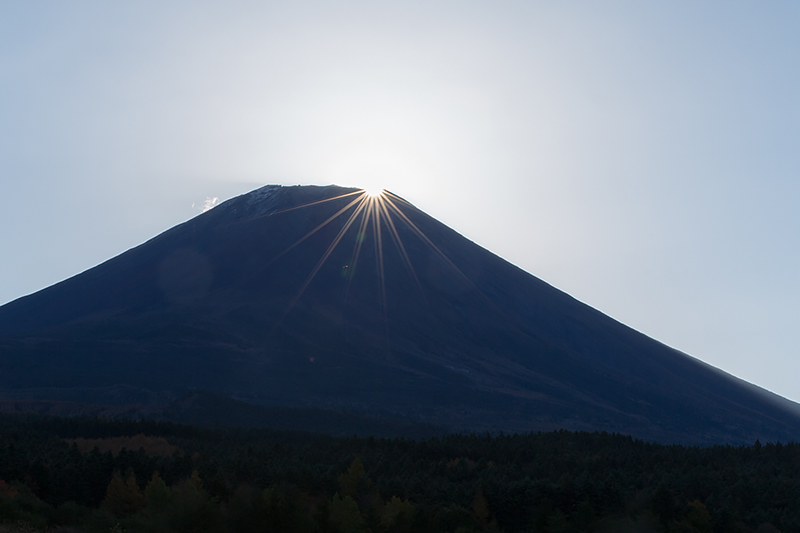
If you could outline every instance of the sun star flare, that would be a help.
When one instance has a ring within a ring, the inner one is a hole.
[[[375,198],[379,197],[383,195],[385,189],[376,187],[369,187],[363,189],[366,195],[371,198]]]

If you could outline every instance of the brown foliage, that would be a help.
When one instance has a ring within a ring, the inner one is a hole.
[[[130,437],[118,437],[102,439],[86,439],[82,438],[72,439],[64,439],[69,443],[75,443],[78,449],[83,453],[88,453],[96,446],[101,453],[109,451],[115,456],[119,454],[122,449],[126,449],[130,451],[136,451],[142,448],[146,454],[151,457],[158,456],[171,456],[176,452],[180,452],[179,448],[170,444],[164,437],[155,437],[140,434]]]

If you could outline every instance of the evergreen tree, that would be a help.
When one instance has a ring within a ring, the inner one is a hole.
[[[136,481],[135,474],[130,470],[127,480],[123,480],[123,476],[116,470],[106,490],[106,495],[102,505],[117,517],[124,517],[134,513],[142,509],[146,506],[147,502],[140,489]]]

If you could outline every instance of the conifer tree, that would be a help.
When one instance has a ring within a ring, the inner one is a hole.
[[[366,477],[366,473],[363,465],[357,456],[348,468],[346,474],[340,475],[338,479],[341,487],[341,493],[346,496],[355,496],[360,493],[364,492],[369,489],[371,484],[370,480]]]
[[[170,499],[170,492],[165,482],[161,479],[157,470],[153,474],[150,481],[145,489],[145,496],[148,508],[155,513],[160,513],[169,505]]]
[[[123,480],[123,478],[119,471],[115,471],[111,481],[107,487],[106,494],[103,504],[108,510],[118,517],[123,517],[134,513],[142,509],[146,506],[147,502],[138,485],[133,470],[129,474],[127,480]]]
[[[363,523],[363,519],[360,512],[357,504],[351,496],[347,495],[342,498],[337,492],[332,498],[328,506],[329,516],[330,521],[337,529],[341,533],[351,533],[357,531]]]

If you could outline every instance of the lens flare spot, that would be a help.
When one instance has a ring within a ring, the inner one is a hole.
[[[371,187],[372,188],[367,188],[363,189],[365,193],[368,197],[375,198],[379,197],[383,195],[384,190],[383,188]]]

